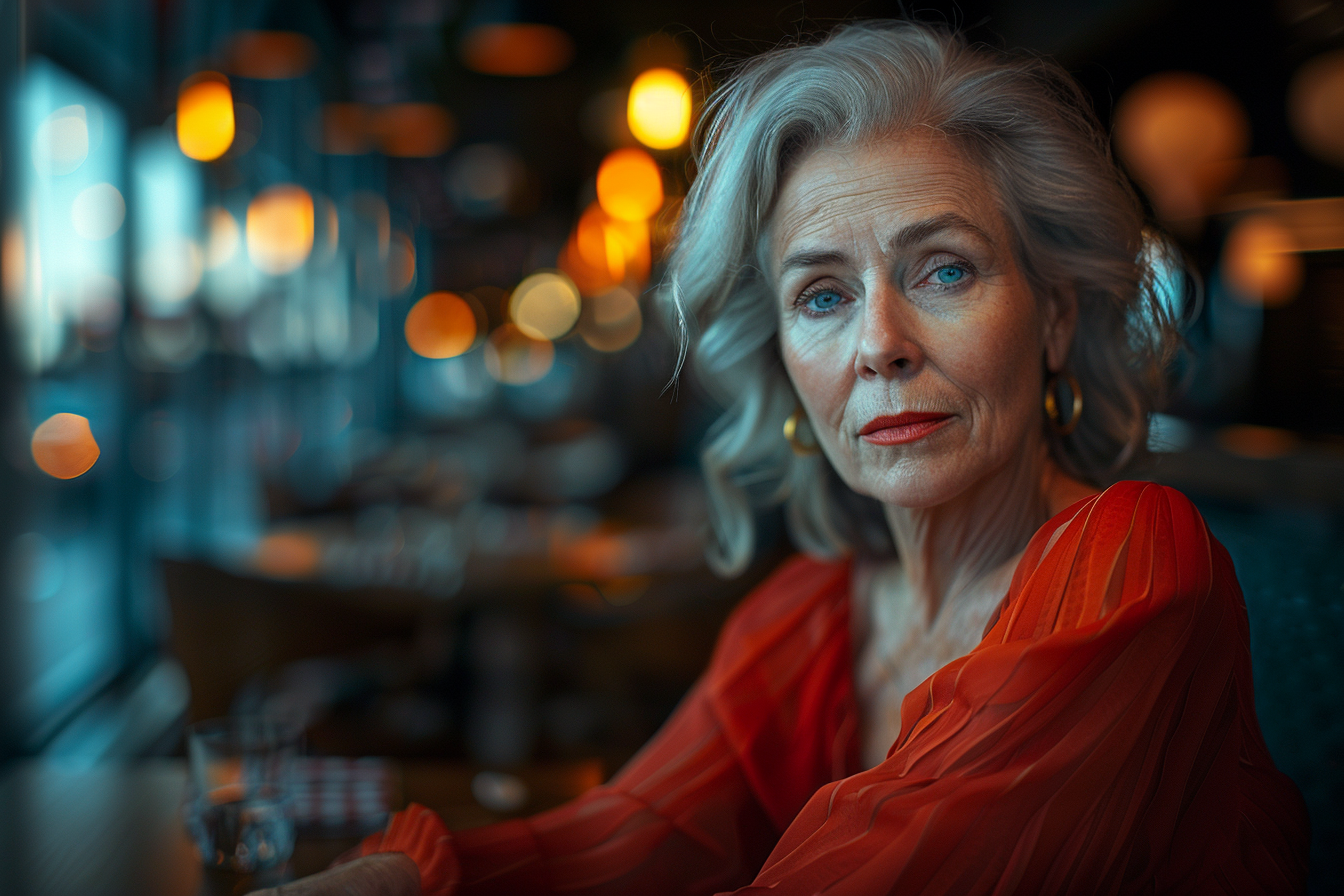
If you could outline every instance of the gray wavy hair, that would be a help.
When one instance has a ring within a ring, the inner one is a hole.
[[[789,167],[822,144],[847,145],[924,126],[946,134],[995,187],[1021,269],[1037,298],[1072,289],[1080,315],[1067,366],[1086,399],[1080,422],[1068,437],[1059,437],[1042,421],[1054,459],[1072,474],[1100,486],[1145,447],[1149,416],[1163,398],[1166,368],[1180,338],[1158,274],[1159,264],[1175,261],[1168,244],[1145,231],[1143,207],[1110,155],[1109,144],[1080,88],[1061,67],[1039,58],[1014,57],[971,45],[947,29],[905,21],[846,25],[817,43],[777,49],[746,61],[708,100],[694,141],[698,175],[687,197],[662,288],[700,381],[728,409],[711,429],[702,456],[712,514],[711,564],[725,575],[745,568],[754,552],[755,508],[784,504],[790,531],[801,550],[830,557],[853,549],[892,550],[876,501],[850,492],[821,455],[796,456],[782,435],[783,422],[798,404],[777,349],[777,313],[762,253],[776,198]]]

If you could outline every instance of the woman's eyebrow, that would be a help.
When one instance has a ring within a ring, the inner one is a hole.
[[[995,242],[985,230],[956,212],[947,212],[904,226],[891,240],[890,247],[896,250],[909,249],[940,233],[947,231],[961,231],[971,234],[993,247]],[[819,266],[846,265],[850,263],[849,256],[842,252],[833,250],[813,250],[805,249],[790,254],[780,263],[779,272],[780,277],[795,269],[804,269]]]
[[[892,249],[909,249],[942,232],[952,230],[967,232],[981,239],[991,247],[995,245],[994,241],[985,230],[964,217],[954,212],[947,212],[904,226],[893,238],[890,245]]]
[[[794,269],[801,268],[808,268],[817,266],[844,265],[849,263],[849,258],[844,252],[823,250],[801,250],[787,256],[780,265],[779,272],[781,276]]]

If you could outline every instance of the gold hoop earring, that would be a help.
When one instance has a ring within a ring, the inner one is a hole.
[[[811,456],[819,453],[820,449],[815,441],[804,441],[799,436],[800,423],[805,419],[805,413],[799,403],[783,423],[783,434],[794,454],[798,456]]]
[[[1080,419],[1083,403],[1080,384],[1072,374],[1067,372],[1059,372],[1051,375],[1047,381],[1044,396],[1044,409],[1052,430],[1060,437],[1068,436],[1074,431]],[[1067,421],[1061,418],[1057,395],[1059,381],[1062,376],[1072,397],[1071,413]]]

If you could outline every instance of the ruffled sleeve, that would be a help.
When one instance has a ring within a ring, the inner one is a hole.
[[[882,765],[821,787],[786,830],[753,884],[739,894],[840,894],[1295,893],[1304,891],[1308,834],[1305,807],[1294,785],[1273,767],[1254,716],[1246,613],[1230,559],[1188,500],[1172,489],[1127,481],[1078,504],[1040,531],[1029,545],[996,621],[972,653],[938,670],[902,702],[902,732]]]
[[[849,667],[847,566],[794,558],[748,596],[732,614],[719,639],[710,666],[657,735],[608,783],[557,809],[527,818],[449,834],[434,814],[396,813],[386,835],[369,837],[362,852],[394,850],[408,853],[420,867],[423,892],[434,896],[574,892],[594,894],[708,894],[749,883],[783,831],[817,787],[857,768],[854,710]]]

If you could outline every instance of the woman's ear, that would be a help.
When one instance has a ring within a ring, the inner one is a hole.
[[[1044,341],[1046,366],[1051,373],[1062,371],[1067,361],[1076,329],[1078,316],[1078,303],[1076,294],[1071,286],[1054,290],[1046,303]]]

